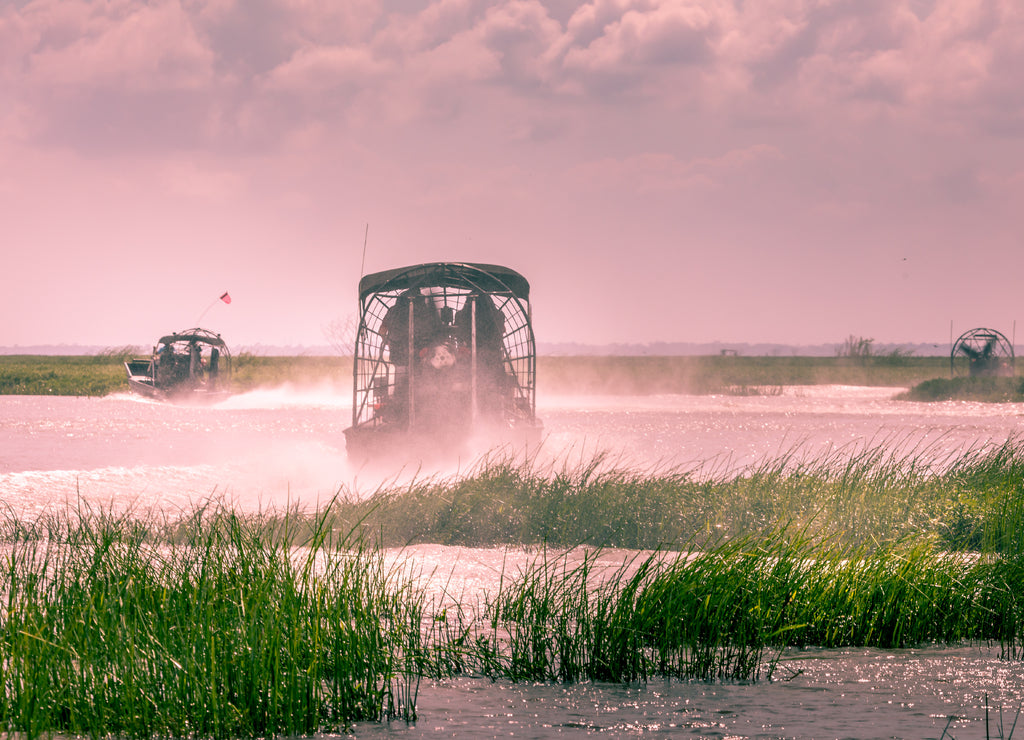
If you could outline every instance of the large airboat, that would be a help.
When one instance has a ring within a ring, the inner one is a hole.
[[[439,262],[394,269],[367,275],[359,283],[359,323],[354,352],[354,397],[351,427],[345,430],[348,457],[359,462],[385,458],[414,460],[469,452],[471,443],[532,445],[539,441],[542,426],[536,417],[536,356],[527,280],[512,269],[495,265]]]
[[[134,393],[159,400],[214,401],[230,394],[231,360],[230,351],[221,336],[203,328],[193,328],[161,337],[150,357],[138,357],[126,360],[124,364],[130,390]]]

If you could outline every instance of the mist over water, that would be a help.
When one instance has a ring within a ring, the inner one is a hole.
[[[458,460],[443,468],[412,466],[374,472],[350,467],[344,451],[344,430],[351,422],[350,393],[336,387],[283,386],[238,395],[212,406],[175,406],[123,395],[100,398],[0,396],[0,506],[28,519],[57,507],[83,505],[175,514],[213,498],[246,512],[291,506],[314,508],[336,495],[369,495],[382,483],[471,472],[476,459]],[[1021,665],[1000,661],[995,650],[973,647],[947,650],[790,652],[777,681],[733,686],[660,681],[643,686],[526,686],[461,679],[421,687],[419,723],[357,727],[356,736],[561,737],[565,735],[755,737],[938,737],[952,714],[956,737],[982,737],[985,695],[994,707],[1016,708],[1024,695]],[[534,464],[572,467],[604,452],[606,465],[649,471],[682,468],[715,477],[785,455],[809,460],[881,444],[897,453],[937,460],[1016,436],[1024,416],[1024,404],[916,403],[892,400],[900,389],[816,386],[790,388],[764,396],[539,396],[538,411],[546,434]],[[460,548],[423,545],[391,554],[425,575],[434,590],[472,603],[494,585],[504,568],[513,570],[532,556],[519,550]],[[610,551],[611,559],[629,555]]]
[[[384,468],[351,467],[345,453],[344,429],[351,423],[351,395],[336,386],[280,386],[240,394],[212,406],[170,405],[125,394],[99,397],[0,396],[0,502],[18,514],[39,513],[52,506],[85,504],[179,511],[214,497],[244,511],[296,505],[312,509],[340,493],[347,496],[367,496],[382,485],[398,484],[411,478],[445,478],[470,472],[489,451],[485,440],[467,456],[438,465],[415,462]],[[899,389],[804,385],[766,396],[539,396],[538,415],[545,424],[542,447],[529,451],[534,465],[574,466],[602,453],[605,465],[647,472],[681,469],[716,478],[785,455],[810,461],[879,444],[898,453],[936,460],[987,444],[997,444],[1016,434],[1024,414],[1024,405],[950,402],[929,404],[893,401]],[[526,451],[503,449],[490,454],[521,454]]]

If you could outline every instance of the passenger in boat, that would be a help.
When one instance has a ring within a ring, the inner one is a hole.
[[[416,425],[447,437],[463,432],[468,428],[469,416],[469,364],[458,355],[454,344],[450,341],[443,341],[423,349],[419,354],[416,372],[414,389]]]
[[[173,343],[167,342],[161,346],[156,355],[154,366],[154,384],[168,384],[173,382],[176,376],[175,357]]]
[[[189,345],[189,378],[195,386],[203,383],[203,365],[202,361],[201,350],[197,342],[193,341]]]
[[[491,297],[486,295],[471,295],[455,318],[456,335],[464,356],[468,355],[467,362],[471,362],[473,335],[473,316],[475,311],[477,376],[476,380],[478,409],[483,417],[497,418],[501,414],[503,397],[508,386],[503,360],[504,315],[495,305]]]
[[[383,348],[387,349],[389,361],[394,365],[394,392],[384,405],[389,421],[408,421],[410,372],[418,373],[419,367],[410,367],[410,360],[419,357],[424,350],[436,343],[444,333],[440,317],[431,297],[423,295],[419,288],[412,288],[400,294],[383,319],[380,330]],[[410,359],[410,335],[413,353]],[[419,379],[415,378],[412,384],[419,385]]]
[[[394,305],[388,310],[381,324],[381,333],[384,344],[388,349],[390,361],[398,365],[407,365],[409,361],[410,305],[412,306],[412,328],[414,353],[418,353],[435,343],[444,330],[437,310],[430,298],[421,294],[420,288],[408,290],[398,296]]]
[[[220,352],[218,347],[212,347],[210,355],[208,373],[208,383],[212,389],[216,387],[219,370],[219,360]]]

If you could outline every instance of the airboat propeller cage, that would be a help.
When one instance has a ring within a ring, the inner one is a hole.
[[[964,332],[953,345],[950,356],[951,368],[951,377],[963,376],[974,377],[1012,377],[1015,373],[1015,358],[1012,342],[999,331],[988,328],[976,328]]]
[[[432,431],[428,403],[439,400],[426,394],[428,383],[442,373],[458,379],[458,392],[443,396],[444,416],[459,417],[472,426],[484,418],[508,426],[535,423],[535,341],[532,327],[528,280],[511,268],[487,264],[436,262],[379,272],[362,277],[359,284],[360,319],[354,357],[354,396],[352,428],[398,426],[410,430]]]

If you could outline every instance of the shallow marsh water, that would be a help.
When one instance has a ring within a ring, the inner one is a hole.
[[[1006,736],[1024,696],[1024,667],[998,659],[998,648],[974,646],[894,651],[869,650],[787,652],[774,681],[749,684],[711,684],[657,680],[642,686],[585,685],[524,685],[463,679],[421,685],[417,723],[363,724],[353,729],[356,737],[435,737],[692,736],[725,738],[938,737],[977,738]],[[314,507],[343,488],[369,494],[383,477],[347,467],[343,433],[351,415],[347,396],[332,389],[283,388],[240,395],[213,407],[168,406],[122,395],[103,398],[0,396],[0,504],[17,516],[31,517],[62,505],[114,506],[174,514],[213,496],[246,511],[289,505]],[[603,450],[611,463],[643,470],[683,467],[716,474],[788,454],[813,460],[832,452],[882,444],[914,457],[942,458],[1019,435],[1024,405],[960,403],[918,404],[892,400],[898,388],[795,387],[765,396],[680,396],[540,398],[539,409],[547,435],[540,456],[570,465]],[[393,554],[470,604],[497,581],[499,573],[533,556],[519,551],[421,546]],[[449,469],[390,471],[386,477],[455,475],[473,464],[467,459]]]

